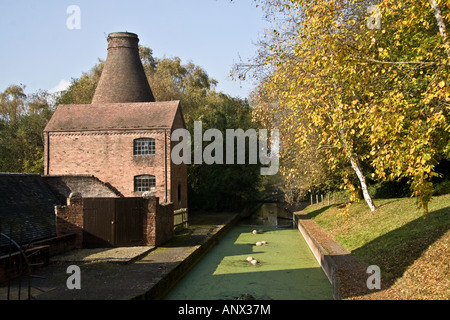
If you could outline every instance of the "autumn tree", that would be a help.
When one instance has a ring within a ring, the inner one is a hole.
[[[1,112],[0,121],[0,172],[13,172],[42,173],[44,168],[43,162],[44,150],[43,130],[51,116],[53,111],[52,100],[52,96],[46,92],[42,91],[27,95],[24,91],[25,86],[11,85],[4,92],[0,93],[0,108]]]
[[[363,171],[363,163],[370,164],[369,170],[373,178],[381,180],[407,178],[425,213],[432,193],[431,178],[436,175],[433,169],[448,146],[449,72],[448,37],[444,28],[449,17],[449,3],[442,1],[395,1],[385,0],[375,4],[368,1],[325,0],[309,1],[293,0],[275,1],[256,1],[265,7],[267,13],[279,23],[261,42],[262,48],[254,61],[239,69],[239,76],[246,76],[252,69],[267,76],[262,78],[259,90],[271,95],[277,105],[269,109],[263,105],[256,106],[256,114],[276,113],[281,118],[278,122],[293,139],[286,139],[289,144],[284,146],[285,152],[300,154],[313,143],[331,170],[343,170],[339,166],[345,161],[357,176],[365,200],[372,211],[376,208],[367,189],[367,172]],[[348,176],[343,179],[350,189],[356,190]]]
[[[6,88],[4,92],[0,93],[0,115],[1,119],[9,123],[14,123],[20,116],[25,110],[25,100],[26,94],[24,93],[25,85],[11,85]]]

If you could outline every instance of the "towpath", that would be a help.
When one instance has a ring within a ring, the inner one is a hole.
[[[191,215],[190,220],[190,226],[188,232],[178,234],[169,242],[158,248],[144,247],[123,248],[119,250],[104,249],[94,252],[87,250],[74,251],[69,254],[54,257],[51,264],[45,267],[37,269],[32,273],[39,278],[31,278],[31,298],[38,300],[100,300],[155,299],[165,294],[164,290],[185,273],[192,263],[201,257],[227,230],[239,215],[230,213]],[[13,280],[10,285],[9,300],[18,299],[20,283],[20,293],[21,299],[26,299],[28,294],[28,282],[27,278]],[[68,289],[67,280],[72,275],[66,272],[69,265],[76,265],[80,267],[80,277],[81,289]],[[6,300],[8,296],[8,284],[3,282],[0,286],[0,300]]]

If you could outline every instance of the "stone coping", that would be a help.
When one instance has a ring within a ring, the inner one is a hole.
[[[400,300],[404,299],[401,294],[381,279],[381,289],[369,289],[367,286],[367,281],[371,274],[367,272],[368,265],[360,260],[342,247],[335,239],[314,221],[303,211],[294,212],[295,222],[297,227],[302,234],[333,287],[333,295],[336,300]]]
[[[136,260],[148,253],[156,247],[152,246],[135,246],[133,247],[125,247],[103,248],[82,249],[78,249],[56,256],[51,259],[52,262],[67,262],[76,263],[99,262],[121,263],[125,264]]]

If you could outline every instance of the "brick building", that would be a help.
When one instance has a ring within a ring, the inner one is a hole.
[[[179,101],[156,102],[146,77],[138,52],[138,38],[136,34],[125,32],[108,34],[108,54],[101,77],[91,104],[59,105],[44,131],[45,144],[44,175],[92,175],[113,187],[125,197],[141,196],[144,191],[154,191],[161,202],[172,202],[175,209],[187,207],[187,173],[185,164],[177,165],[173,164],[170,157],[173,144],[170,138],[173,130],[186,127]]]

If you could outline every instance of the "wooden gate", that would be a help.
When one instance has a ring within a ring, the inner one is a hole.
[[[84,225],[83,246],[88,248],[97,247],[134,246],[143,244],[143,223],[142,202],[142,198],[83,198],[83,220]]]

